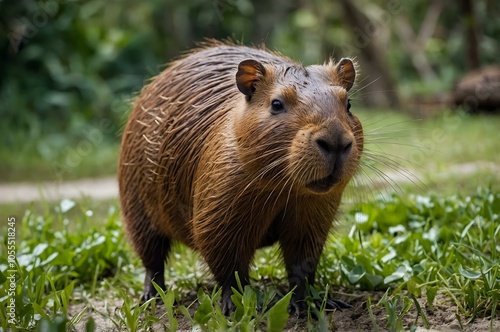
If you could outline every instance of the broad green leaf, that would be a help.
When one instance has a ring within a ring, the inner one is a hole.
[[[288,312],[288,308],[292,294],[292,292],[288,292],[285,296],[276,303],[267,313],[267,318],[268,316],[267,323],[268,331],[274,332],[283,331],[286,324],[289,316]]]
[[[366,273],[365,276],[365,277],[369,284],[370,285],[370,289],[374,289],[378,286],[383,282],[383,277],[378,275],[370,274]]]
[[[75,201],[68,199],[63,199],[60,203],[60,205],[59,205],[61,213],[65,213],[72,209],[76,204]]]
[[[396,271],[389,276],[384,279],[384,284],[388,284],[401,279],[403,278],[406,272],[407,271],[405,267],[399,267]]]
[[[45,243],[40,243],[33,249],[32,254],[33,257],[38,257],[40,255],[48,248],[49,244]]]
[[[198,292],[198,301],[200,305],[194,315],[194,320],[199,324],[203,326],[204,325],[209,321],[212,316],[212,312],[213,310],[211,302],[208,296],[204,293],[202,288],[200,288]]]
[[[356,284],[366,273],[364,267],[360,265],[356,265],[352,270],[348,272],[347,276],[350,283],[352,284]]]
[[[390,248],[390,252],[384,256],[380,259],[382,263],[386,263],[396,257],[397,255],[396,251],[394,249]]]
[[[481,277],[481,273],[479,272],[469,271],[464,269],[462,265],[459,265],[458,269],[460,274],[466,278],[468,279],[475,280],[479,279]]]
[[[427,304],[432,308],[434,308],[434,304],[433,303],[438,291],[439,287],[437,286],[427,286],[426,288],[426,292]]]
[[[396,226],[392,226],[388,228],[388,232],[391,234],[399,233],[403,233],[406,232],[406,229],[404,225],[398,225]]]
[[[51,262],[57,257],[58,257],[59,253],[60,252],[53,252],[49,257],[39,264],[40,266],[44,266]]]

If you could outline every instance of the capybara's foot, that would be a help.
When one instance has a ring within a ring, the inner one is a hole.
[[[222,301],[222,313],[227,316],[231,315],[236,309],[236,307],[234,303],[233,303],[231,299],[232,291],[227,291],[229,292],[223,292]]]

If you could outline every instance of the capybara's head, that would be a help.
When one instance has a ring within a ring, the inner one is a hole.
[[[361,124],[356,116],[351,113],[348,92],[353,86],[355,78],[355,67],[352,60],[343,57],[337,64],[332,61],[326,64],[304,67],[297,65],[276,65],[264,64],[256,60],[246,60],[239,63],[236,78],[236,84],[241,94],[241,107],[237,107],[233,125],[238,154],[244,171],[252,174],[254,181],[267,188],[283,190],[284,195],[291,191],[302,193],[329,193],[334,191],[341,192],[357,170],[363,147],[363,132]]]

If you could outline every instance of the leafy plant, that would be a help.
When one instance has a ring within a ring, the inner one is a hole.
[[[244,331],[263,330],[280,331],[287,323],[291,292],[283,294],[283,265],[277,257],[273,248],[258,252],[251,275],[267,283],[263,288],[261,283],[235,289],[232,298],[237,310],[228,317],[223,315],[220,306],[221,289],[215,287],[210,293],[206,289],[206,274],[192,271],[198,269],[198,256],[184,246],[177,247],[166,272],[173,285],[166,291],[157,288],[160,297],[142,303],[138,300],[144,273],[139,262],[125,242],[116,210],[112,208],[101,216],[90,214],[88,208],[65,199],[42,215],[28,210],[17,226],[17,252],[15,293],[17,329],[73,329],[78,323],[90,331],[95,323],[91,314],[98,314],[116,328],[131,330],[157,329],[174,330],[186,325],[209,331],[217,330]],[[499,316],[498,307],[500,290],[499,251],[498,242],[499,234],[500,193],[479,187],[475,194],[463,197],[417,196],[382,198],[353,207],[345,216],[352,226],[345,234],[332,236],[326,246],[318,268],[316,290],[312,288],[308,300],[310,310],[305,327],[311,330],[327,330],[330,324],[324,300],[340,287],[347,293],[363,290],[384,290],[384,295],[373,303],[370,297],[366,306],[374,329],[397,330],[431,325],[426,314],[428,310],[436,310],[436,299],[450,301],[457,309],[457,317],[464,326],[475,318],[490,317],[492,330]],[[7,317],[7,303],[10,299],[6,252],[7,236],[2,233],[0,244],[0,328],[6,330],[10,327]],[[92,299],[112,299],[116,304],[106,305],[104,309],[92,307]],[[70,313],[69,308],[76,303],[87,303],[83,311]],[[385,312],[385,321],[378,320],[374,309]],[[405,326],[409,312],[417,313],[411,323]],[[188,294],[191,289],[197,289],[195,297],[190,299]],[[393,214],[387,216],[386,205]]]
[[[79,218],[78,232],[70,231],[69,221],[66,217],[69,211],[75,207],[75,203],[65,199],[57,208],[56,213],[49,211],[44,215],[35,215],[28,210],[17,226],[17,232],[21,239],[17,248],[15,303],[17,324],[18,328],[33,328],[42,318],[46,320],[59,316],[68,317],[68,308],[73,298],[73,292],[76,284],[80,288],[84,285],[91,285],[104,278],[112,275],[119,276],[122,270],[128,271],[129,257],[123,247],[123,235],[120,225],[116,219],[117,214],[116,210],[111,210],[104,228],[87,229],[89,211],[83,211],[83,216]],[[0,317],[2,317],[2,328],[7,329],[6,308],[3,304],[0,308]],[[0,294],[1,304],[9,299],[7,287],[0,287]],[[0,262],[1,271],[5,271],[8,264],[6,255],[1,255]],[[7,237],[2,234],[1,249],[6,252]],[[56,224],[62,224],[62,230],[57,230],[60,226]],[[2,284],[7,285],[5,280]]]

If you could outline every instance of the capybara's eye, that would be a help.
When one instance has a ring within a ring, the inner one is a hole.
[[[272,113],[275,114],[281,113],[285,111],[283,103],[279,100],[278,99],[274,99],[271,104],[272,108]]]
[[[350,99],[348,99],[347,104],[347,111],[348,115],[352,115],[352,113],[350,111],[351,106]]]

